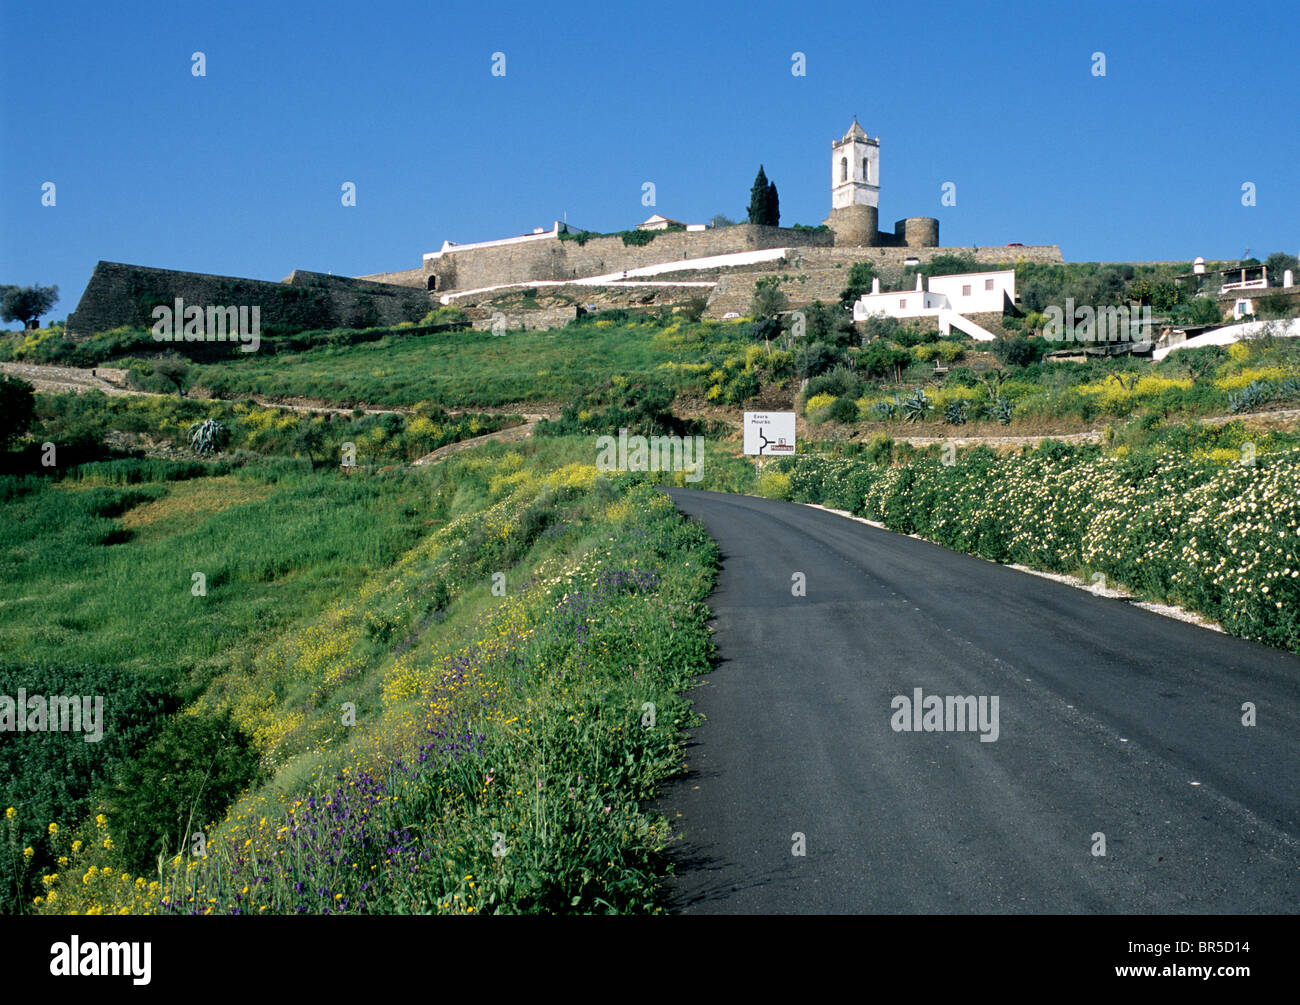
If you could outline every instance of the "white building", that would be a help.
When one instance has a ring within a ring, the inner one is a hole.
[[[928,291],[924,286],[924,277],[918,272],[916,288],[912,291],[880,292],[878,279],[874,281],[871,294],[863,294],[854,305],[854,321],[861,321],[873,315],[884,315],[899,318],[938,317],[941,311],[953,311],[960,314],[1003,311],[1006,306],[1015,302],[1015,270],[931,277]]]
[[[648,231],[663,231],[673,227],[685,228],[686,224],[663,216],[659,214],[654,214],[642,223],[637,225],[637,230]]]
[[[1000,313],[1015,302],[1015,270],[932,277],[926,290],[923,275],[918,272],[915,290],[909,291],[881,292],[879,279],[873,280],[872,292],[861,296],[854,304],[853,315],[855,321],[863,321],[872,316],[882,315],[902,319],[934,317],[942,334],[949,334],[953,326],[979,341],[992,341],[996,336],[964,316],[973,313]]]

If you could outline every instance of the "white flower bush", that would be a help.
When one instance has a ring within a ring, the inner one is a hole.
[[[930,457],[891,467],[841,459],[800,458],[789,467],[791,498],[850,509],[904,533],[915,533],[945,546],[991,559],[1060,572],[1104,573],[1111,582],[1186,606],[1218,621],[1231,633],[1300,651],[1300,448],[1259,455],[1253,465],[1190,458],[1178,452],[1127,457],[1056,447],[1015,457],[999,457],[977,448],[947,467]]]

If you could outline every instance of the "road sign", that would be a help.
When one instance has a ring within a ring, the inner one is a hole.
[[[791,455],[795,454],[795,412],[764,413],[760,412],[744,412],[744,454],[764,457]]]

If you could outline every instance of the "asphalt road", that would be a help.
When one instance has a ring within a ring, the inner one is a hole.
[[[666,788],[656,804],[682,834],[671,893],[683,913],[1295,913],[1300,906],[1300,658],[808,507],[749,497],[674,489],[668,491],[682,512],[703,522],[723,553],[719,584],[711,599],[720,663],[690,695],[707,721],[692,730],[686,750],[687,776]],[[895,696],[913,697],[918,687],[924,695],[998,697],[998,738],[982,742],[981,731],[895,731]],[[1257,725],[1242,725],[1245,702],[1255,703]],[[793,596],[793,573],[806,576],[806,596]]]

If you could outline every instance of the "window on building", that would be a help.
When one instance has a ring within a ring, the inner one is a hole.
[[[430,275],[427,280],[427,290],[434,291],[437,289],[437,279],[436,275]]]
[[[899,300],[899,305],[900,309],[905,309],[907,305],[907,300],[904,298]]]
[[[863,158],[862,165],[862,177],[865,182],[870,182],[869,163],[869,158]]]
[[[841,158],[841,182],[847,181],[847,158]]]
[[[994,288],[994,279],[986,279],[985,282],[984,289],[987,291],[992,291]]]
[[[962,296],[967,297],[971,296],[972,287],[968,284],[962,285]]]

